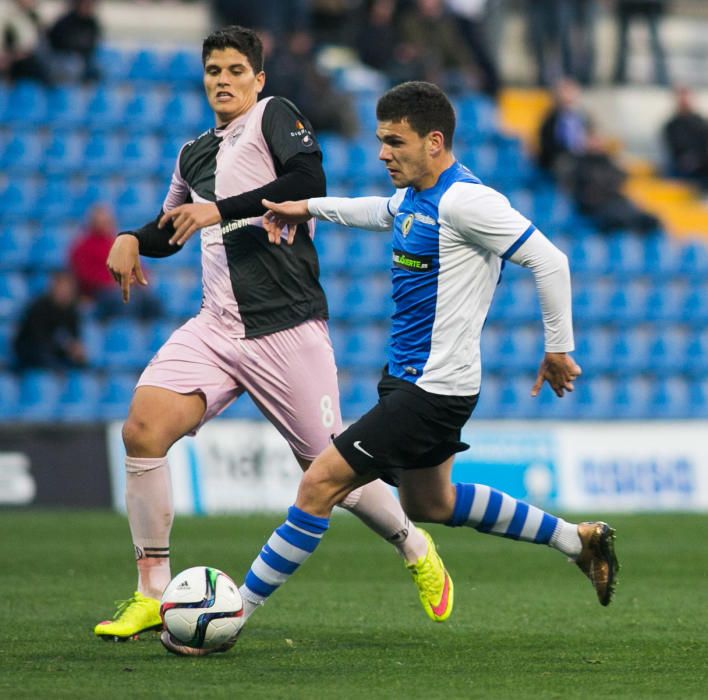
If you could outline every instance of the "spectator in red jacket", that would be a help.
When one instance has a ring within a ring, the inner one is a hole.
[[[91,210],[86,230],[75,241],[70,252],[70,266],[77,281],[81,296],[96,303],[96,316],[103,319],[115,316],[126,315],[136,315],[144,319],[157,318],[161,313],[160,303],[142,287],[135,298],[136,304],[123,304],[120,291],[106,266],[106,261],[117,232],[114,216],[110,208],[106,205],[98,204]]]

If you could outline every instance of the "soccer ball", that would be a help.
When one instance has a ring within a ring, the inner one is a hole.
[[[180,642],[188,647],[210,649],[218,647],[234,639],[241,627],[243,619],[243,603],[237,586],[230,577],[218,569],[211,567],[198,566],[187,569],[176,575],[164,591],[161,601],[160,614],[165,628]]]

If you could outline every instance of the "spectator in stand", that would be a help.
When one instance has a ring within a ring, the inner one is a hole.
[[[540,86],[551,86],[563,77],[571,77],[584,85],[592,81],[594,65],[594,25],[597,12],[597,0],[526,0],[528,38],[537,65],[537,81]]]
[[[10,0],[0,5],[0,75],[12,80],[26,79],[39,81],[48,84],[52,82],[47,55],[45,32],[37,8],[36,0]]]
[[[17,370],[36,369],[48,369],[59,370],[86,366],[86,354],[80,336],[80,320],[76,282],[71,274],[65,270],[53,273],[48,291],[29,303],[22,316],[14,342],[16,366]]]
[[[587,132],[584,153],[572,155],[570,166],[563,177],[566,187],[572,194],[581,212],[591,218],[601,231],[606,232],[629,229],[641,233],[651,233],[659,227],[659,221],[652,215],[641,210],[623,194],[622,189],[627,176],[610,155],[604,139],[592,129]]]
[[[561,163],[559,163],[564,157],[582,153],[584,149],[589,125],[589,117],[580,106],[580,88],[572,79],[559,80],[554,89],[554,105],[542,123],[539,134],[539,145],[538,164],[546,170],[555,172]]]
[[[364,6],[364,0],[309,0],[311,25],[315,43],[319,45],[329,45],[354,46],[357,38],[358,22],[361,10]]]
[[[400,22],[400,35],[411,59],[418,60],[422,66],[422,72],[417,78],[440,85],[450,92],[456,92],[467,89],[481,89],[483,81],[476,70],[472,55],[452,15],[446,11],[442,0],[416,0],[415,5],[404,13]]]
[[[487,4],[487,0],[446,0],[446,5],[456,21],[458,29],[466,41],[466,45],[472,54],[481,77],[483,92],[496,99],[500,86],[500,78],[493,54],[490,52],[486,33],[485,20]]]
[[[309,8],[310,0],[237,0],[212,0],[211,5],[214,27],[220,27],[234,25],[254,27],[260,31],[270,33],[277,41],[289,31],[307,29],[309,25]]]
[[[85,299],[96,303],[95,314],[100,319],[123,315],[135,315],[143,320],[159,317],[161,313],[160,303],[142,286],[131,304],[123,304],[121,293],[106,265],[106,259],[116,236],[117,230],[113,214],[109,207],[99,204],[91,210],[87,226],[83,234],[77,238],[72,247],[69,256],[70,266],[78,284],[79,293]]]
[[[686,87],[678,87],[675,93],[676,101],[676,111],[663,127],[663,139],[667,149],[669,158],[669,167],[672,175],[687,178],[694,181],[704,190],[708,189],[708,121],[696,110],[691,91]]]
[[[644,19],[649,29],[650,43],[654,66],[654,81],[661,85],[669,85],[669,80],[664,49],[661,43],[659,32],[659,25],[667,6],[666,0],[616,0],[616,10],[618,25],[618,43],[614,79],[615,83],[622,84],[627,82],[626,71],[628,47],[628,35],[631,22],[637,19]]]
[[[298,30],[291,33],[282,41],[277,41],[267,33],[261,32],[260,36],[263,43],[266,60],[270,68],[263,93],[265,96],[278,95],[297,103],[304,113],[308,115],[315,130],[336,132],[348,137],[353,136],[359,128],[354,109],[349,97],[335,90],[328,76],[319,69],[314,58],[312,36],[307,32]]]
[[[96,80],[100,77],[95,61],[95,52],[102,35],[101,27],[96,14],[96,5],[94,0],[70,0],[66,12],[60,16],[50,29],[48,34],[50,45],[54,53],[53,59],[58,78],[65,80]]]

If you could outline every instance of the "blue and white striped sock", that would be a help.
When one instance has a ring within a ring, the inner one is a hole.
[[[457,493],[453,516],[447,524],[452,527],[461,526],[473,527],[480,532],[492,534],[513,539],[548,545],[559,550],[570,557],[576,557],[580,554],[581,544],[576,525],[571,524],[536,507],[514,498],[507,494],[482,484],[466,484],[456,483]]]
[[[286,521],[275,530],[252,564],[240,589],[242,597],[246,603],[245,612],[247,616],[285,582],[311,554],[319,543],[322,536],[329,526],[329,519],[314,516],[292,505],[289,509]]]

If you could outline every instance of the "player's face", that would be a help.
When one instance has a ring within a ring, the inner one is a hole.
[[[379,158],[384,164],[395,187],[400,188],[411,186],[417,189],[422,189],[429,178],[432,163],[429,156],[428,137],[421,137],[412,129],[406,120],[396,122],[390,121],[380,121],[377,126],[376,135],[381,144]]]
[[[258,95],[263,88],[265,80],[264,72],[255,73],[246,56],[233,48],[212,51],[205,63],[203,81],[208,101],[215,114],[217,126],[225,125],[248,110],[256,103]]]

